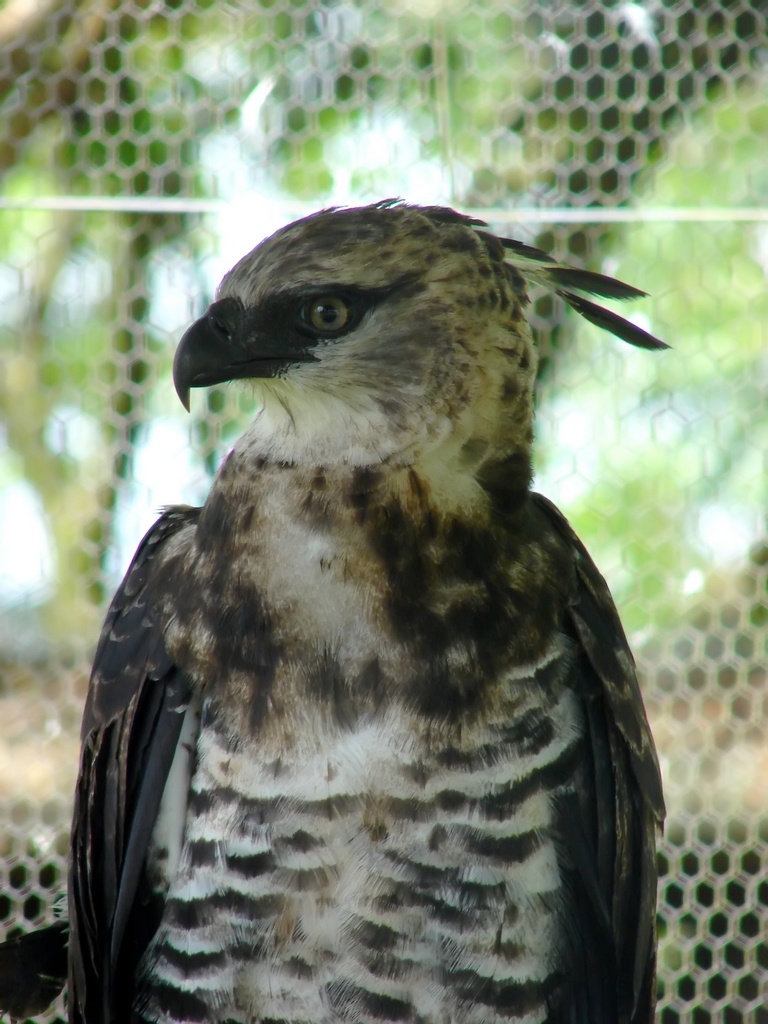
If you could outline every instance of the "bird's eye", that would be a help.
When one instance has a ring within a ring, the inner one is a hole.
[[[351,315],[350,309],[342,298],[332,295],[323,295],[312,299],[304,305],[302,312],[302,318],[316,331],[332,334],[338,332],[348,325]]]

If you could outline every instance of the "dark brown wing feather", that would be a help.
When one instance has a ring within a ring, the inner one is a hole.
[[[48,926],[13,937],[0,944],[0,1014],[16,1020],[43,1013],[59,994],[65,982],[67,965],[67,941],[68,927],[66,922],[60,921]]]
[[[108,612],[97,649],[83,720],[80,770],[75,797],[69,884],[69,1013],[71,1022],[118,1022],[129,1019],[137,963],[159,922],[159,909],[143,885],[142,871],[149,841],[183,721],[183,710],[189,698],[189,684],[167,653],[151,600],[152,575],[161,547],[185,525],[196,520],[200,510],[177,506],[166,511],[143,539]]]
[[[655,972],[656,835],[665,815],[659,768],[631,653],[607,585],[565,518],[548,499],[534,493],[532,500],[548,522],[566,541],[574,557],[575,584],[567,610],[566,627],[580,647],[573,669],[575,689],[582,695],[589,732],[590,761],[579,792],[562,803],[557,826],[565,844],[564,858],[573,909],[573,947],[577,960],[573,989],[562,1020],[568,1024],[589,1024],[598,1020],[606,1024],[649,1024],[653,1020]]]

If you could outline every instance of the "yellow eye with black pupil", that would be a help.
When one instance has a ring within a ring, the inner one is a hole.
[[[312,327],[319,331],[332,333],[343,329],[347,324],[350,318],[350,311],[343,299],[337,296],[329,295],[315,298],[310,301],[305,308],[306,312],[305,318]]]

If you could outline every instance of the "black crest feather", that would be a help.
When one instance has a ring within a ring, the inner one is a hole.
[[[590,322],[634,346],[650,350],[667,349],[668,345],[648,332],[615,313],[571,292],[558,289],[558,293],[573,309]]]

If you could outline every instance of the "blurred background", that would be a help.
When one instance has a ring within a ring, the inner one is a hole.
[[[532,315],[543,357],[538,392],[537,487],[563,507],[611,585],[636,656],[665,775],[669,817],[660,852],[659,1018],[662,1024],[768,1023],[768,537],[765,518],[768,487],[768,0],[575,0],[6,0],[0,6],[0,935],[41,925],[63,887],[81,708],[101,618],[138,541],[164,503],[202,501],[220,458],[255,410],[247,386],[194,392],[190,417],[180,408],[169,377],[175,344],[233,262],[283,223],[323,206],[398,197],[475,211],[498,231],[535,243],[559,258],[622,278],[651,293],[626,311],[674,347],[664,354],[636,351],[567,314],[552,296],[535,295]]]

